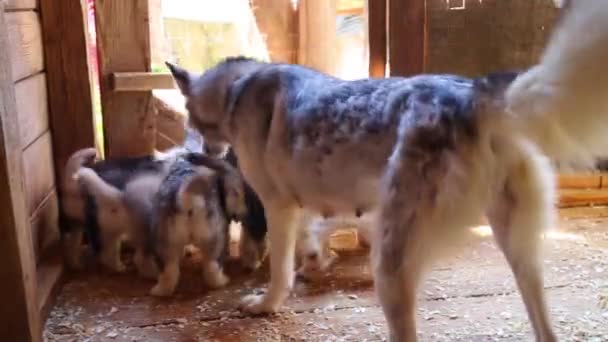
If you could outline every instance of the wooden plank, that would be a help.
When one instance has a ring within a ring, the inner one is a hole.
[[[581,190],[568,189],[566,190],[559,190],[559,201],[558,205],[560,208],[564,208],[582,206],[591,206],[608,205],[608,191],[603,189]]]
[[[26,198],[23,187],[24,177],[22,155],[19,133],[19,124],[16,114],[16,105],[11,65],[9,40],[7,36],[7,22],[3,2],[0,2],[0,190],[0,259],[2,263],[0,270],[0,317],[0,335],[4,341],[42,341],[41,324],[36,298],[36,289],[37,279],[26,205]]]
[[[132,72],[112,73],[112,89],[115,91],[149,91],[157,89],[175,89],[175,83],[170,73]]]
[[[47,97],[46,78],[44,73],[40,73],[20,81],[15,84],[15,88],[17,108],[17,115],[19,119],[21,146],[24,149],[49,129],[48,104]]]
[[[266,43],[271,61],[278,62],[294,63],[297,61],[298,39],[298,12],[295,11],[290,1],[280,0],[252,0],[251,3],[257,26],[260,32],[265,38]]]
[[[55,175],[53,167],[53,159],[51,133],[47,131],[23,152],[24,174],[28,213],[31,217],[54,187]]]
[[[330,74],[334,72],[335,55],[336,47],[336,0],[300,0],[298,5],[299,9],[299,31],[298,64],[305,65]]]
[[[61,255],[58,251],[50,254],[50,256],[45,255],[45,259],[41,263],[38,268],[38,278],[39,280],[37,288],[38,300],[38,308],[41,317],[47,317],[54,304],[62,283],[64,272],[63,262],[60,256]]]
[[[369,55],[369,77],[385,77],[386,73],[387,51],[387,0],[375,0],[373,1],[367,1],[368,5],[368,33]]]
[[[44,47],[49,95],[49,109],[54,151],[54,163],[57,176],[61,176],[66,162],[71,154],[81,148],[95,146],[93,114],[91,71],[88,64],[87,31],[85,18],[86,2],[82,0],[59,1],[51,0],[41,0],[41,12],[42,18]]]
[[[24,10],[33,10],[37,8],[37,0],[6,0],[6,5],[5,10],[9,11]]]
[[[426,48],[426,0],[391,0],[389,3],[389,54],[390,76],[410,76],[424,72],[424,67]]]
[[[50,192],[30,218],[32,233],[32,240],[36,261],[40,264],[40,258],[50,246],[59,241],[58,216],[58,200],[56,191],[54,190]]]
[[[557,176],[557,181],[559,189],[574,188],[582,189],[593,188],[600,188],[602,183],[602,176],[598,174],[561,174]]]
[[[147,0],[96,0],[96,12],[97,42],[100,72],[100,84],[105,140],[105,157],[148,155],[154,151],[156,136],[156,129],[154,113],[150,110],[151,92],[113,92],[112,87],[112,74],[118,72],[151,72],[150,54],[149,13]]]
[[[10,12],[6,14],[6,19],[8,24],[9,46],[9,54],[11,61],[13,82],[32,75],[43,70],[44,66],[40,21],[37,13],[29,11],[27,12]]]

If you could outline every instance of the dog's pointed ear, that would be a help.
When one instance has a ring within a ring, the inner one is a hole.
[[[177,85],[181,92],[185,97],[190,95],[191,84],[194,78],[193,74],[183,68],[180,67],[167,61],[165,63],[169,69]]]

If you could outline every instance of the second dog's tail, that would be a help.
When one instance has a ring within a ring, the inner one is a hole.
[[[522,130],[550,157],[558,161],[580,164],[592,165],[597,157],[608,154],[608,1],[586,0],[571,1],[555,30],[546,48],[539,64],[517,78],[507,89],[505,95],[506,107],[518,130]]]

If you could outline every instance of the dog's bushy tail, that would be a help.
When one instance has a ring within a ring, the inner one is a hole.
[[[592,166],[596,157],[608,154],[608,1],[584,0],[571,1],[557,25],[539,64],[521,75],[506,89],[505,98],[507,110],[517,129],[521,130],[539,146],[546,155],[557,161],[579,165]]]

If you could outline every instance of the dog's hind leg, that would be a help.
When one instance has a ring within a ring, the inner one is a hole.
[[[241,306],[243,310],[255,314],[276,312],[287,297],[293,285],[294,277],[294,260],[296,236],[298,228],[299,218],[299,211],[295,205],[281,203],[280,200],[275,200],[264,203],[265,208],[268,221],[268,231],[270,243],[270,261],[271,277],[268,292],[263,295],[249,295],[244,298]]]
[[[502,191],[488,210],[488,217],[497,243],[503,252],[511,268],[535,333],[536,341],[549,342],[557,340],[552,330],[546,307],[542,275],[542,268],[539,253],[541,242],[541,234],[552,222],[554,191],[553,176],[546,162],[531,154],[525,159],[515,165],[510,171]]]

